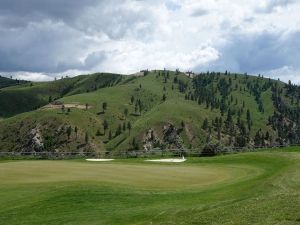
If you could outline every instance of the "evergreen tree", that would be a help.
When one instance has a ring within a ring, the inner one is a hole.
[[[130,132],[132,128],[130,121],[127,123],[127,129],[129,130],[129,134],[130,136]]]
[[[72,132],[72,130],[71,126],[69,126],[66,131],[67,133],[68,140],[69,140]]]
[[[85,134],[85,144],[88,144],[89,140],[89,137],[87,131]]]
[[[96,136],[100,136],[101,134],[100,130],[98,129],[96,133]]]
[[[202,129],[206,130],[207,129],[209,124],[208,125],[208,120],[206,117],[205,120],[204,120],[202,125]]]
[[[103,102],[102,105],[102,110],[104,114],[105,112],[105,111],[107,108],[107,102]]]
[[[138,102],[136,100],[135,107],[135,113],[137,113],[138,109]]]
[[[251,130],[251,126],[252,124],[250,111],[251,110],[247,109],[247,116],[246,114],[247,121],[248,129]]]
[[[259,131],[257,131],[254,138],[254,142],[255,146],[261,146],[261,136]]]
[[[185,125],[184,121],[181,121],[181,125],[182,129],[186,126]]]
[[[106,134],[106,130],[107,130],[109,125],[106,119],[105,121],[104,119],[103,124],[104,136]]]
[[[124,110],[125,119],[127,117],[128,113],[128,109],[126,107]]]
[[[119,136],[122,132],[122,128],[121,124],[119,124],[115,134],[115,136]]]
[[[131,104],[133,104],[134,100],[134,96],[131,96]]]
[[[132,146],[134,150],[139,150],[139,146],[135,138],[135,136],[132,141]]]
[[[77,137],[78,129],[76,125],[74,130],[76,135],[76,139],[77,141]]]

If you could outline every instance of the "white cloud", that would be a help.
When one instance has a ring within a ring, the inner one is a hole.
[[[269,77],[275,79],[279,79],[286,82],[289,80],[290,80],[295,84],[300,85],[300,69],[296,69],[290,66],[284,66],[280,68],[279,68],[264,72],[261,74],[267,73]]]
[[[49,81],[53,80],[53,78],[52,76],[41,73],[22,72],[21,72],[15,72],[11,73],[8,73],[3,75],[12,76],[13,79],[25,80],[36,81]]]
[[[29,0],[25,5],[16,0],[2,0],[0,4],[0,58],[0,71],[7,72],[25,71],[30,74],[37,73],[29,79],[39,80],[73,71],[74,73],[104,71],[130,73],[146,68],[179,68],[183,70],[193,69],[200,71],[210,69],[244,71],[251,73],[263,72],[272,73],[280,68],[289,68],[289,71],[282,71],[281,79],[286,80],[293,75],[286,75],[286,79],[284,73],[295,74],[293,80],[298,80],[300,67],[299,62],[300,43],[297,39],[300,28],[300,2],[293,0],[174,0],[114,1],[102,0],[72,1],[72,5],[66,0],[45,0],[42,5],[39,0]]]

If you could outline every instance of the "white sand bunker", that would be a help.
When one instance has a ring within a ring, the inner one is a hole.
[[[87,161],[98,162],[103,162],[112,161],[115,159],[86,159]]]
[[[176,163],[185,162],[186,160],[183,156],[180,160],[180,158],[176,158],[162,159],[149,160],[145,160],[145,161],[154,162],[169,162]]]

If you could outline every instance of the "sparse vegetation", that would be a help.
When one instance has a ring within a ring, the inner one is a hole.
[[[0,110],[2,115],[9,115],[11,111],[10,107],[28,108],[27,102],[34,102],[27,94],[37,97],[42,89],[45,93],[45,103],[39,105],[48,104],[50,95],[52,104],[61,104],[61,114],[58,114],[57,109],[41,109],[2,120],[0,124],[0,149],[11,151],[19,151],[23,148],[30,135],[28,135],[34,127],[24,123],[22,131],[14,133],[17,125],[25,118],[36,118],[35,125],[41,124],[40,118],[43,118],[43,126],[48,127],[49,132],[54,134],[60,125],[50,125],[52,120],[58,120],[67,127],[77,127],[77,134],[74,129],[76,138],[65,138],[66,142],[47,137],[50,135],[41,134],[43,139],[48,139],[56,149],[65,150],[70,149],[73,145],[77,149],[83,149],[88,146],[83,145],[86,131],[89,137],[89,147],[98,151],[122,151],[132,149],[132,140],[134,136],[141,150],[146,145],[161,148],[203,148],[207,143],[214,142],[233,147],[258,146],[269,146],[277,144],[300,143],[299,118],[299,87],[290,83],[286,84],[266,78],[235,74],[228,72],[223,74],[214,72],[202,73],[197,76],[190,78],[179,71],[156,70],[158,71],[148,71],[147,76],[137,77],[103,74],[89,75],[43,83],[36,83],[31,87],[27,83],[12,87],[1,89],[0,96],[0,101],[9,99],[4,97],[8,92],[15,93],[23,99],[6,107],[8,103],[4,103]],[[165,136],[164,127],[170,124],[177,130],[178,135],[176,145],[173,139]],[[145,136],[150,128],[156,136],[151,140],[145,140]],[[77,105],[86,106],[87,111],[74,108],[70,109],[69,105]],[[106,133],[109,128],[111,135]],[[19,140],[17,145],[11,145]],[[14,132],[13,136],[6,135]]]

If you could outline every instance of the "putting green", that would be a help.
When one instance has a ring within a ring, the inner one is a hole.
[[[183,165],[141,164],[99,163],[63,161],[15,161],[17,162],[0,163],[0,176],[1,184],[24,184],[50,182],[96,182],[100,184],[122,185],[134,187],[139,187],[149,189],[167,189],[190,188],[197,188],[222,182],[231,182],[256,175],[262,171],[254,167],[245,166],[211,165],[204,163],[200,165]]]
[[[1,161],[0,166],[0,224],[21,225],[33,225],[44,224],[59,225],[134,224],[138,225],[147,224],[169,224],[242,225],[262,224],[267,225],[300,225],[300,148],[286,149],[282,149],[263,152],[239,154],[207,158],[189,158],[185,163],[179,164],[152,163],[137,159],[119,160],[103,163],[79,161]]]

